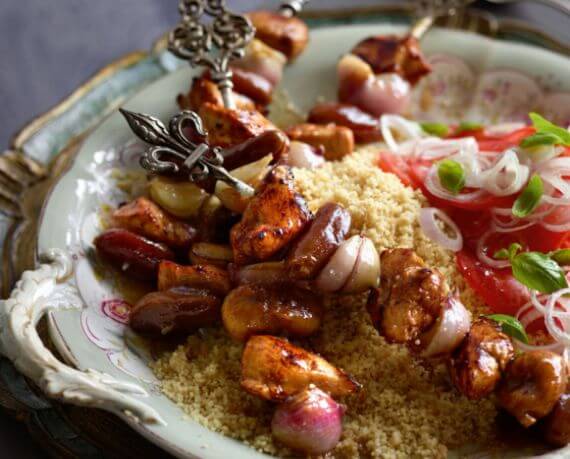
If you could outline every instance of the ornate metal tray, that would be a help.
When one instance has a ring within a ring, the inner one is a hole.
[[[163,49],[166,42],[162,39],[148,52],[133,53],[107,66],[60,104],[28,125],[14,137],[11,148],[0,157],[0,236],[3,240],[1,291],[5,298],[23,271],[34,267],[37,262],[37,237],[42,207],[56,181],[69,167],[87,135],[120,105],[143,88],[173,72],[181,63]],[[127,457],[158,457],[166,454],[151,443],[141,438],[118,418],[101,410],[82,408],[46,399],[27,379],[20,375],[8,359],[0,358],[0,405],[28,424],[33,435],[57,457],[79,457],[104,455]],[[469,30],[495,38],[531,43],[569,56],[570,49],[539,32],[517,23],[506,21],[500,22],[487,14],[472,12],[443,25]],[[325,12],[318,15],[306,14],[313,27],[351,23],[406,24],[409,20],[409,10],[395,6],[346,12]],[[65,258],[56,258],[56,263],[28,277],[27,282],[21,285],[22,295],[41,288],[43,279],[54,273],[64,277],[69,267]],[[116,412],[129,421],[134,413],[144,421],[146,416],[152,418],[155,414],[136,404],[127,405]],[[91,405],[113,410],[114,398],[94,397]],[[55,334],[57,347],[65,360],[74,362],[73,355]],[[114,388],[127,394],[137,389],[126,384],[117,384]],[[48,344],[46,322],[39,323],[40,334]],[[188,455],[171,444],[169,450],[178,455]],[[33,365],[32,356],[22,356],[23,364]],[[181,75],[173,80],[188,81],[188,74]],[[556,88],[557,81],[541,82]],[[44,391],[50,381],[41,381]],[[295,84],[288,89],[295,91]]]

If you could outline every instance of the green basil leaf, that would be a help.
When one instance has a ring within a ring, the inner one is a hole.
[[[537,252],[524,252],[514,256],[511,260],[511,264],[513,275],[519,282],[531,289],[544,293],[552,293],[558,290],[569,287],[564,272],[557,262],[553,260],[547,255]]]
[[[570,249],[562,249],[552,252],[549,253],[550,258],[557,262],[560,266],[570,265]]]
[[[516,217],[523,218],[531,214],[538,206],[542,197],[544,190],[543,182],[540,176],[535,173],[530,179],[526,186],[516,200],[512,208],[512,214]]]
[[[570,146],[570,132],[566,129],[562,127],[557,126],[544,118],[540,115],[536,113],[530,113],[529,116],[532,121],[535,128],[539,133],[548,133],[553,134],[559,137],[561,141],[561,145]]]
[[[500,324],[503,332],[508,335],[526,344],[530,343],[529,342],[528,337],[525,330],[523,325],[515,317],[503,314],[494,314],[485,316],[490,319],[495,321]]]
[[[509,251],[506,249],[504,248],[494,253],[493,258],[500,260],[509,260],[510,258]]]
[[[553,133],[547,132],[538,132],[525,138],[520,142],[520,146],[524,148],[530,148],[540,146],[555,145],[559,145],[564,143],[562,139],[557,135]]]
[[[462,121],[459,125],[455,133],[457,134],[468,131],[474,131],[479,130],[484,128],[483,124],[475,122],[466,121]]]
[[[465,172],[461,164],[453,160],[444,160],[438,163],[438,175],[441,185],[446,189],[454,194],[458,194],[465,186]]]
[[[512,260],[521,249],[522,251],[522,247],[521,244],[517,243],[511,243],[508,249],[509,255],[509,259]]]
[[[446,137],[449,133],[449,127],[445,124],[441,123],[429,122],[420,123],[422,130],[428,134],[433,135],[439,137]]]

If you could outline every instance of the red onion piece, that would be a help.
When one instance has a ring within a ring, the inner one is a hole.
[[[307,454],[323,454],[333,449],[339,441],[342,433],[342,423],[343,409],[333,398],[315,386],[310,387],[278,406],[274,414],[271,426],[273,435],[276,439],[291,449]]]
[[[456,252],[461,250],[463,246],[463,237],[457,225],[440,209],[427,207],[420,209],[419,218],[420,225],[425,235],[430,239],[446,249]],[[438,224],[436,218],[445,224],[447,228],[451,230],[455,236],[453,237],[448,236]]]
[[[433,357],[451,353],[461,342],[468,332],[471,324],[471,315],[456,295],[449,295],[444,305],[440,316],[433,327],[423,336],[420,339],[422,343],[426,343],[426,347],[421,354],[422,357]]]
[[[342,290],[343,293],[360,293],[366,291],[371,288],[377,287],[380,279],[380,257],[373,242],[368,238],[364,237],[360,246],[356,262],[354,268]]]
[[[332,293],[340,291],[347,282],[355,267],[363,240],[360,235],[355,235],[341,243],[327,264],[322,270],[316,280],[316,287],[321,291],[327,293]]]
[[[325,162],[324,156],[316,154],[313,147],[305,143],[297,141],[291,141],[288,156],[288,165],[294,167],[311,169],[319,167]]]

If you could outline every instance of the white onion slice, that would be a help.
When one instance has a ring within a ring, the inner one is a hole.
[[[489,266],[495,268],[500,269],[505,268],[510,266],[509,260],[498,260],[490,257],[486,255],[485,250],[485,244],[487,240],[495,232],[492,228],[485,233],[481,236],[477,244],[476,254],[479,260]]]
[[[287,164],[293,167],[310,169],[317,168],[324,164],[325,160],[323,156],[316,154],[311,146],[305,143],[296,141],[291,141],[288,157]]]
[[[433,164],[430,169],[425,180],[425,185],[429,192],[435,196],[451,202],[459,202],[457,203],[473,201],[484,197],[487,193],[486,191],[481,189],[467,193],[462,193],[455,195],[442,187],[437,172],[437,165]]]
[[[506,151],[493,166],[481,173],[481,185],[490,193],[496,196],[508,196],[519,192],[527,182],[529,177],[530,171],[528,166],[520,164],[518,157],[515,151],[511,149]]]
[[[471,324],[471,315],[459,299],[454,295],[449,295],[446,301],[435,325],[425,334],[420,339],[422,343],[427,342],[427,346],[421,353],[421,357],[433,357],[439,355],[450,353],[459,345],[468,332]]]
[[[570,293],[570,288],[566,288],[557,291],[551,294],[545,307],[545,325],[550,335],[558,342],[566,347],[570,346],[570,334],[567,330],[570,326],[570,322],[567,317],[562,317],[565,313],[570,312],[567,309],[561,313],[554,309],[562,296]],[[559,318],[563,328],[555,322],[554,318]]]
[[[484,131],[486,136],[492,136],[501,137],[523,128],[527,125],[523,122],[505,122],[492,126],[486,127]]]
[[[456,252],[461,250],[463,246],[463,237],[458,227],[451,219],[451,218],[440,209],[428,207],[420,209],[419,216],[419,223],[425,235],[430,239],[446,249]],[[436,220],[436,218],[445,224],[447,228],[453,232],[454,236],[450,237],[440,226]]]
[[[411,140],[416,140],[426,136],[425,135],[420,125],[403,117],[396,115],[382,115],[380,119],[380,130],[384,139],[384,141],[390,150],[395,153],[398,153],[400,144],[395,139],[393,132],[397,133],[398,137],[402,138],[401,143]]]

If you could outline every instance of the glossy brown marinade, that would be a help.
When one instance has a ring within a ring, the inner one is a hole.
[[[307,25],[301,20],[295,17],[286,17],[276,12],[268,11],[255,11],[247,14],[256,30],[256,37],[269,46],[283,53],[289,59],[293,59],[303,52],[308,42],[309,38],[309,33]]]
[[[292,248],[286,260],[286,266],[290,278],[296,280],[304,280],[313,279],[325,265],[348,233],[351,223],[351,217],[348,211],[338,204],[332,203],[327,203],[320,208],[306,232]]]
[[[272,98],[273,85],[266,79],[256,73],[245,70],[236,67],[232,67],[232,81],[234,85],[234,90],[252,100],[261,107],[267,105],[271,102]]]
[[[177,288],[166,291],[155,292],[145,295],[134,307],[130,315],[130,325],[133,330],[144,335],[158,337],[167,335],[186,334],[191,333],[200,328],[214,325],[220,322],[222,300],[210,291],[202,289],[186,288]]]
[[[287,272],[284,261],[270,261],[243,266],[238,266],[234,264],[229,265],[228,267],[232,281],[235,285],[250,284],[258,284],[271,286],[275,286],[284,283],[290,282]]]
[[[189,287],[197,289],[206,289],[223,296],[227,294],[231,289],[231,284],[228,272],[221,268],[211,265],[194,265],[190,266],[180,265],[170,261],[164,261],[160,263],[158,271],[158,289],[161,291],[169,290],[175,287]]]
[[[352,130],[356,143],[365,143],[374,142],[382,140],[378,119],[363,111],[355,106],[347,104],[326,102],[319,104],[313,107],[309,113],[307,121],[310,123],[323,124],[333,123],[337,125],[346,127]]]
[[[273,124],[258,111],[231,109],[209,103],[203,103],[199,109],[199,114],[202,120],[205,130],[208,131],[208,138],[210,145],[224,148],[233,146],[259,135],[264,132],[277,129]]]
[[[374,325],[389,342],[398,343],[407,343],[415,339],[435,323],[449,292],[445,281],[440,273],[425,266],[425,262],[410,249],[388,249],[381,254],[381,289],[376,290],[370,295],[367,307],[372,318]]]
[[[382,35],[370,37],[360,42],[353,48],[352,53],[368,63],[376,74],[387,73],[397,73],[413,85],[417,83],[422,77],[430,72],[431,68],[423,56],[420,49],[418,40],[410,36],[403,37]]]
[[[221,93],[217,85],[205,76],[193,78],[189,93],[185,95],[180,94],[177,99],[178,105],[183,109],[198,111],[201,106],[206,103],[210,103],[221,107],[224,106]],[[256,105],[250,98],[234,91],[234,100],[237,109],[246,110],[256,110]]]
[[[497,393],[499,404],[519,421],[525,428],[533,425],[537,420],[546,416],[551,412],[566,389],[567,379],[567,369],[561,356],[550,351],[534,350],[517,355],[513,361],[508,365],[502,382]]]
[[[140,280],[150,281],[155,282],[158,270],[159,263],[164,260],[172,260],[176,257],[168,247],[163,244],[151,241],[139,235],[124,229],[112,229],[106,231],[95,238],[94,242],[98,255],[114,267],[127,275]]]
[[[460,345],[453,354],[449,362],[449,369],[451,378],[458,390],[470,399],[480,399],[489,395],[494,391],[501,379],[508,364],[514,356],[514,349],[510,338],[501,331],[501,326],[496,322],[485,318],[481,318],[473,322],[469,332]]]
[[[114,223],[118,226],[146,237],[158,242],[162,242],[172,247],[181,248],[188,248],[197,235],[197,230],[190,225],[177,219],[164,211],[153,202],[147,198],[141,197],[115,210],[112,215]]]
[[[327,160],[337,160],[352,153],[354,149],[354,135],[351,129],[333,124],[322,125],[316,124],[304,123],[287,128],[286,133],[290,139],[306,143],[315,147],[324,147],[324,155]]]
[[[199,242],[194,244],[193,244],[188,254],[189,259],[193,265],[211,265],[223,268],[226,268],[228,264],[233,261],[233,253],[231,249],[228,245],[210,243],[208,242]]]
[[[354,393],[360,389],[360,385],[344,372],[317,355],[294,345],[285,339],[266,335],[258,335],[250,338],[245,346],[242,357],[242,369],[241,384],[244,389],[252,394],[271,401],[282,401],[313,384],[334,397],[348,395]]]
[[[225,298],[222,309],[222,316],[224,325],[227,331],[232,338],[239,341],[244,341],[252,335],[259,334],[286,335],[302,337],[311,335],[320,328],[323,311],[322,296],[291,286],[284,288],[278,285],[271,287],[259,285],[249,284],[238,287],[231,291]]]
[[[570,441],[570,395],[568,392],[563,394],[555,405],[552,411],[544,420],[541,426],[542,433],[546,441],[552,445],[560,447],[567,445]]]
[[[230,237],[236,263],[240,265],[253,263],[268,260],[288,245],[305,227],[312,217],[305,201],[294,189],[291,171],[283,166],[278,166],[269,173],[256,195],[249,202],[240,222],[232,228]]]
[[[288,152],[289,144],[289,139],[282,131],[272,130],[263,133],[244,142],[223,151],[222,154],[224,158],[224,167],[229,170],[254,162],[264,157],[269,154],[273,154],[273,161],[276,162]]]

